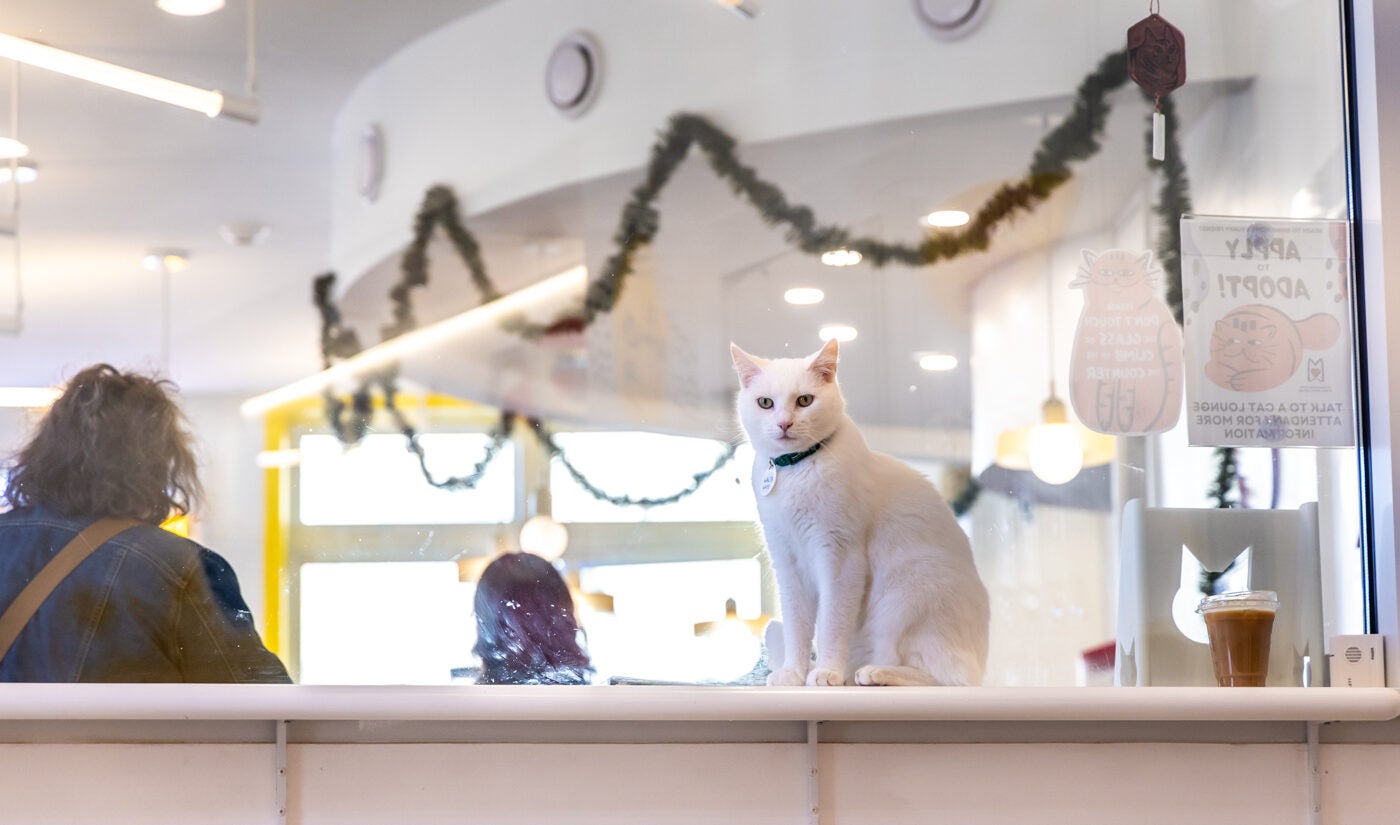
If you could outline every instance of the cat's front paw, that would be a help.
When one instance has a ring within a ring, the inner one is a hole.
[[[805,682],[805,674],[793,669],[783,669],[769,673],[767,679],[767,685],[772,686],[802,686]]]
[[[817,668],[808,674],[806,682],[808,686],[840,686],[844,685],[844,678],[843,674],[835,670],[824,668]]]

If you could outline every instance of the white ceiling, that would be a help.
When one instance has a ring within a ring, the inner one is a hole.
[[[328,265],[331,122],[347,93],[370,69],[421,34],[495,0],[297,0],[258,5],[256,93],[264,114],[257,125],[214,119],[34,69],[21,69],[18,136],[30,145],[42,177],[21,190],[23,331],[0,343],[0,385],[51,385],[94,360],[163,369],[161,279],[139,264],[147,249],[178,246],[191,251],[191,270],[173,280],[169,372],[185,392],[251,395],[289,382],[319,368],[319,321],[310,300],[311,279]],[[929,268],[828,272],[789,246],[695,160],[684,166],[662,197],[662,226],[652,262],[683,313],[705,307],[724,322],[701,326],[691,344],[700,352],[725,352],[729,338],[766,355],[804,354],[820,344],[811,334],[817,315],[777,318],[771,310],[790,281],[817,282],[832,296],[824,306],[863,329],[883,328],[885,345],[866,344],[868,390],[847,393],[903,413],[889,425],[966,427],[970,414],[968,371],[932,378],[915,367],[913,351],[939,349],[967,358],[967,283],[990,267],[1053,237],[1104,227],[1143,178],[1140,105],[1116,107],[1103,150],[1049,206],[1000,235],[994,252]],[[942,202],[975,203],[998,182],[1023,175],[1049,115],[1066,112],[1072,101],[1063,97],[915,118],[742,148],[744,159],[827,222],[852,226],[880,238],[918,240],[917,214]],[[175,18],[157,10],[152,0],[7,0],[0,30],[193,84],[243,93],[245,7],[242,0],[207,18]],[[474,232],[486,236],[582,242],[584,262],[594,268],[607,256],[620,209],[638,172],[568,186],[470,219]],[[364,343],[376,341],[394,265],[358,282],[345,300],[347,313],[358,313]],[[219,238],[220,224],[249,221],[269,224],[272,235],[256,247],[233,247]],[[448,301],[426,294],[415,299],[423,321],[470,306],[478,297],[461,289]],[[1206,84],[1181,90],[1179,112],[1187,121],[1217,92]],[[0,135],[8,134],[9,67],[0,65]],[[718,397],[728,397],[732,375],[714,374],[701,382]],[[883,396],[926,388],[921,404]],[[704,368],[726,369],[721,357]]]
[[[425,32],[495,0],[297,0],[259,3],[256,12],[256,90],[263,114],[257,126],[215,119],[35,69],[20,69],[18,135],[40,167],[40,180],[21,189],[20,228],[23,311],[21,334],[0,337],[0,385],[50,385],[95,359],[160,369],[162,319],[160,277],[141,268],[141,258],[150,247],[180,247],[191,251],[191,269],[172,283],[170,373],[186,392],[250,393],[284,383],[318,367],[318,325],[310,300],[310,279],[326,265],[329,230],[329,147],[332,120],[346,94],[371,68]],[[5,0],[0,31],[196,85],[242,95],[245,90],[246,3],[235,0],[210,17],[178,18],[159,11],[152,0]],[[219,225],[247,221],[267,223],[272,235],[258,247],[235,248],[220,239]],[[10,135],[11,64],[0,60],[0,135]],[[9,243],[0,238],[0,268],[9,266]],[[8,211],[9,192],[0,186],[0,212]]]

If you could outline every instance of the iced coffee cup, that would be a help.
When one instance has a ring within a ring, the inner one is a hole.
[[[1198,609],[1205,619],[1216,679],[1221,687],[1264,687],[1268,670],[1272,629],[1278,605],[1277,593],[1273,591],[1243,591],[1211,596],[1202,600]]]

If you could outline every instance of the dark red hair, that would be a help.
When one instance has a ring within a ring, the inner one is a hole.
[[[589,657],[579,643],[579,629],[574,616],[572,599],[564,580],[550,563],[535,555],[524,553],[509,553],[498,557],[487,566],[477,583],[475,604],[478,638],[474,651],[482,662],[479,684],[586,684],[593,670]]]
[[[173,513],[186,514],[201,491],[190,436],[184,428],[184,418],[172,396],[174,385],[168,381],[120,371],[106,363],[88,367],[74,376],[39,424],[34,436],[15,458],[4,493],[13,507],[41,506],[72,518],[125,517],[158,525]]]

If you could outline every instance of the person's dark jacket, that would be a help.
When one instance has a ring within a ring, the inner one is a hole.
[[[22,631],[0,665],[0,682],[290,682],[285,666],[261,643],[231,567],[222,557],[196,543],[152,525],[140,524],[116,535],[83,561],[53,592]],[[0,610],[7,609],[20,591],[60,549],[93,520],[71,520],[35,506],[0,514]]]

